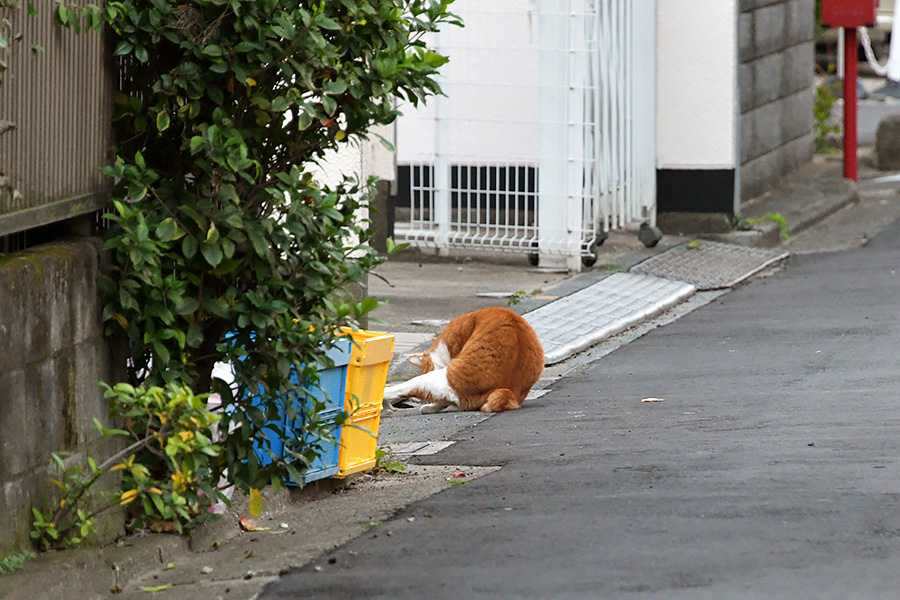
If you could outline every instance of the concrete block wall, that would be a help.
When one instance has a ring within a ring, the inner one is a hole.
[[[738,75],[740,118],[739,128],[740,196],[742,202],[757,196],[774,186],[780,178],[811,160],[814,152],[813,116],[814,0],[741,0],[738,29],[739,56]]]
[[[0,557],[30,547],[31,507],[35,505],[47,509],[55,502],[54,487],[49,483],[47,469],[53,451],[72,451],[74,461],[87,450],[101,458],[94,417],[109,427],[108,407],[97,381],[110,381],[112,372],[107,343],[102,333],[96,283],[98,272],[100,242],[89,237],[73,241],[56,243],[0,257],[0,491],[0,512],[3,516],[3,525],[0,529]],[[107,537],[121,530],[121,517],[113,516],[98,522],[101,536]]]

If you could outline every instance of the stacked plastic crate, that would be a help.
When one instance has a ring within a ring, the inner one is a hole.
[[[292,399],[293,411],[282,410],[277,421],[271,423],[275,428],[262,428],[269,441],[269,449],[277,458],[286,458],[285,445],[274,429],[281,429],[289,436],[296,436],[307,442],[313,441],[304,431],[304,423],[308,417],[313,398],[325,405],[317,415],[324,424],[336,424],[336,417],[344,410],[350,417],[334,434],[334,442],[319,442],[321,454],[302,475],[302,484],[330,477],[345,477],[374,467],[383,395],[389,365],[393,354],[394,336],[370,331],[343,329],[344,337],[326,354],[333,362],[333,367],[319,369],[319,386],[310,386],[307,396]],[[256,454],[261,465],[269,464],[272,458],[260,448],[256,448]],[[292,479],[288,479],[287,485],[299,485]],[[294,372],[291,379],[297,383]]]
[[[382,408],[382,402],[389,364],[393,355],[394,335],[361,330],[357,331],[344,330],[352,337],[353,343],[347,377],[344,409],[351,415],[342,428],[339,461],[338,478],[373,468]]]

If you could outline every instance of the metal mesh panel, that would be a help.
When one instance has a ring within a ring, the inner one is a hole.
[[[576,256],[590,253],[594,239],[608,229],[654,218],[654,6],[652,0],[624,3],[613,0],[457,0],[453,9],[466,22],[466,28],[445,28],[431,43],[450,57],[441,81],[446,97],[433,98],[425,108],[404,107],[398,126],[399,206],[408,219],[396,225],[397,236],[418,245],[445,248],[459,246],[538,252],[542,255]]]

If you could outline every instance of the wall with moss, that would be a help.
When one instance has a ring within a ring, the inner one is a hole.
[[[52,451],[68,451],[74,453],[70,460],[83,460],[84,452],[97,444],[97,433],[93,426],[94,417],[108,425],[107,405],[97,381],[110,379],[110,361],[107,343],[102,334],[96,284],[100,246],[99,240],[84,238],[74,241],[56,243],[9,255],[0,255],[0,490],[0,512],[3,516],[3,525],[0,529],[0,556],[24,549],[30,545],[31,505],[48,508],[55,501],[53,485],[49,483],[47,471]],[[105,537],[115,533],[121,526],[114,518],[100,525]]]

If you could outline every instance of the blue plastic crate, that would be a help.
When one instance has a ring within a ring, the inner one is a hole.
[[[334,424],[337,416],[343,409],[348,366],[350,362],[351,346],[351,339],[342,339],[337,342],[336,346],[328,351],[327,355],[334,363],[333,367],[325,369],[320,367],[318,388],[311,387],[307,396],[293,398],[296,417],[289,420],[286,409],[282,408],[278,420],[274,422],[287,432],[298,436],[302,434],[304,421],[308,413],[312,397],[325,404],[324,409],[319,412],[319,418],[325,423]],[[338,465],[341,428],[334,427],[335,442],[321,445],[322,455],[311,465],[302,478],[302,484],[336,475],[339,469]],[[269,440],[271,452],[277,457],[282,458],[286,456],[285,449],[281,439],[271,429],[263,428],[262,432]],[[270,456],[259,447],[254,447],[255,453],[261,465],[272,463]],[[291,382],[298,383],[297,374],[294,370],[291,375]],[[253,404],[261,403],[261,398],[255,397],[250,400]],[[298,484],[290,478],[286,482],[289,486]],[[305,435],[303,439],[310,440]]]

